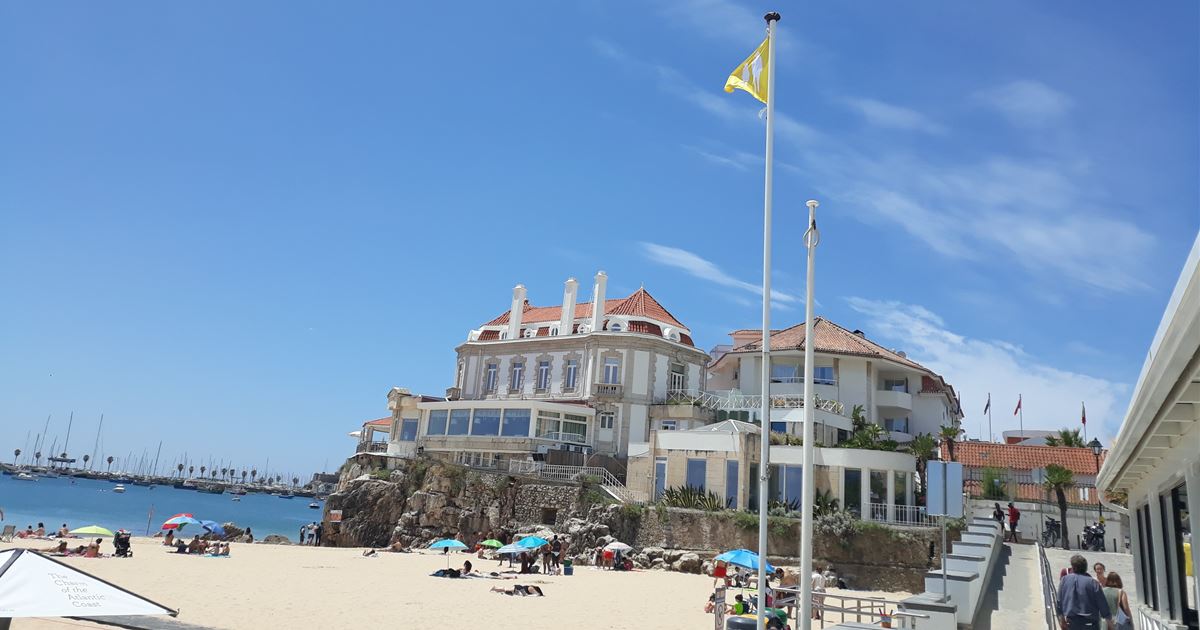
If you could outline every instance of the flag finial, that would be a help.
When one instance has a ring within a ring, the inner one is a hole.
[[[764,19],[768,22],[775,21],[777,22],[781,20],[781,15],[777,12],[772,11],[764,15]]]

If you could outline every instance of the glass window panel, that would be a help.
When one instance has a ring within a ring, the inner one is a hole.
[[[501,409],[475,409],[472,424],[471,435],[488,435],[490,436],[499,435],[501,413]]]
[[[563,420],[561,429],[562,435],[561,439],[581,443],[586,443],[587,433],[587,423],[574,422]]]
[[[736,460],[726,460],[726,467],[725,492],[726,508],[733,509],[737,507],[737,502],[739,483],[739,462]]]
[[[786,498],[789,504],[794,504],[798,505],[802,502],[803,480],[803,470],[801,466],[789,466],[785,467],[785,486]]]
[[[453,409],[450,414],[450,420],[447,433],[450,435],[467,435],[469,431],[470,419],[470,409]]]
[[[770,502],[775,501],[781,501],[784,499],[783,488],[783,477],[780,470],[781,466],[777,465],[773,465],[768,468],[769,472],[768,489],[768,507],[770,507]]]
[[[759,507],[758,503],[759,491],[759,469],[758,464],[752,462],[749,466],[749,488],[748,509],[751,511],[757,511]]]
[[[907,474],[903,472],[894,472],[894,484],[893,501],[895,505],[907,505],[906,482]]]
[[[797,379],[799,367],[794,364],[773,364],[771,368],[771,378],[776,382],[791,382]]]
[[[705,489],[706,465],[706,460],[697,458],[690,458],[687,460],[686,481],[686,485],[690,487],[701,489]]]
[[[660,499],[665,491],[666,486],[667,466],[667,458],[656,458],[655,467],[655,500]]]
[[[619,359],[613,358],[606,358],[604,364],[603,383],[608,384],[620,384],[620,364]]]
[[[861,469],[851,468],[845,469],[845,486],[842,504],[843,508],[857,516],[861,516],[861,501],[862,473]]]
[[[814,366],[814,382],[818,384],[824,384],[831,385],[836,384],[836,379],[834,373],[834,368],[831,366]]]
[[[428,418],[427,435],[442,435],[446,434],[447,428],[448,410],[430,410]]]
[[[403,419],[399,437],[400,442],[401,441],[411,442],[416,440],[418,429],[418,419]]]
[[[527,409],[506,409],[503,413],[503,422],[501,431],[501,435],[517,437],[522,436],[528,436],[531,417],[531,412]]]
[[[567,361],[567,365],[565,389],[571,390],[576,387],[576,378],[578,366],[578,361],[573,359]]]

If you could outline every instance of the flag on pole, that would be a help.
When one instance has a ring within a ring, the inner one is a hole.
[[[1087,423],[1086,414],[1086,409],[1085,404],[1081,402],[1081,424],[1086,427],[1086,421]]]
[[[984,415],[988,414],[990,410],[990,392],[988,395],[986,404],[984,409],[983,412]]]
[[[1022,398],[1020,394],[1019,397],[1018,403],[1015,409],[1014,410],[1014,415],[1016,415],[1021,411],[1022,407]]]
[[[763,41],[757,49],[730,74],[725,85],[724,90],[731,93],[736,89],[740,89],[749,93],[764,104],[768,102],[769,68],[769,38]]]

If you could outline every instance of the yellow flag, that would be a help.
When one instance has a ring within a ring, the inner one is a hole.
[[[725,91],[731,93],[735,88],[746,91],[765,104],[768,99],[768,62],[769,38],[764,40],[756,50],[731,73],[724,87]]]

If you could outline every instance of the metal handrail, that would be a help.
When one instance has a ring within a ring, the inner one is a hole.
[[[837,623],[845,623],[850,616],[854,622],[863,623],[863,617],[867,618],[868,622],[887,616],[893,618],[901,617],[915,619],[928,619],[929,615],[899,610],[899,603],[881,598],[849,595],[821,592],[814,592],[814,608],[821,611],[820,628],[824,628],[827,621],[833,622],[826,613],[837,613],[841,616]],[[775,587],[775,592],[784,592],[799,595],[801,589],[794,587]],[[839,606],[825,604],[824,599],[833,599],[838,600],[843,604]],[[854,606],[846,604],[850,601],[854,601]],[[894,612],[888,614],[889,605]]]
[[[1039,541],[1034,541],[1038,551],[1040,570],[1040,579],[1042,590],[1044,612],[1047,630],[1057,630],[1058,626],[1057,620],[1058,600],[1057,592],[1054,586],[1053,574],[1043,544]]]

